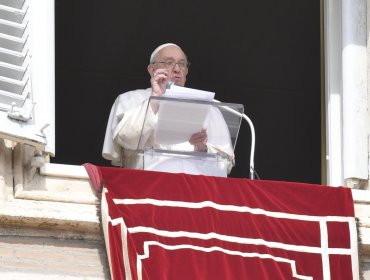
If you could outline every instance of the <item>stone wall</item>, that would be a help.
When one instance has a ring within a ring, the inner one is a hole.
[[[104,244],[100,241],[84,240],[62,239],[47,237],[32,237],[12,235],[0,236],[0,279],[46,279],[50,280],[57,279],[109,279],[109,271]]]
[[[100,225],[99,204],[99,197],[91,186],[87,174],[77,175],[85,169],[81,167],[72,168],[78,172],[65,171],[63,165],[58,165],[59,174],[49,174],[32,165],[34,150],[31,146],[6,144],[0,138],[0,279],[110,279],[109,266],[103,236]]]

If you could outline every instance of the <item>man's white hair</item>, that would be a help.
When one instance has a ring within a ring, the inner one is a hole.
[[[181,51],[181,48],[177,45],[173,43],[167,43],[163,44],[157,47],[152,53],[150,57],[150,64],[153,64],[155,61],[155,57],[159,51],[166,47],[170,46],[174,46],[180,49]]]

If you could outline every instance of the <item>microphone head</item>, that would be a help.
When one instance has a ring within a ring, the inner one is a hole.
[[[166,89],[170,89],[171,87],[174,83],[174,82],[170,80],[170,82],[169,80],[166,86]]]

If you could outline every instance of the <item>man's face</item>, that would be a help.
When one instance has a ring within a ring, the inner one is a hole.
[[[158,52],[155,58],[155,63],[151,65],[153,73],[157,69],[165,69],[169,70],[170,80],[174,82],[175,84],[180,86],[184,86],[186,81],[186,77],[188,73],[188,63],[185,55],[182,50],[177,47],[173,46],[167,46]]]

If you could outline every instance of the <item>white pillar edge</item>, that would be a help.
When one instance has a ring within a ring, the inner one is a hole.
[[[342,146],[342,67],[342,59],[341,54],[342,50],[341,27],[341,2],[336,0],[324,0],[324,45],[325,83],[326,139],[326,154],[327,176],[327,180],[326,184],[332,186],[339,186],[344,185],[343,173]]]
[[[342,49],[343,93],[343,175],[345,179],[354,178],[368,180],[369,151],[368,142],[369,130],[367,86],[367,71],[366,20],[366,0],[342,0]]]

